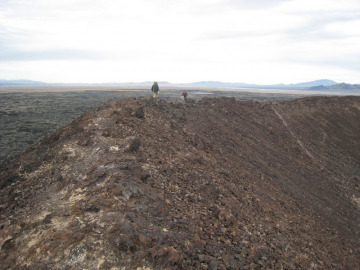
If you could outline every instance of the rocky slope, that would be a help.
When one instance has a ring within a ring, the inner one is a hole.
[[[9,160],[2,165],[0,175],[0,269],[7,269],[358,269],[360,265],[360,120],[360,97],[312,97],[291,101],[263,103],[248,101],[241,102],[230,98],[206,98],[185,103],[139,98],[109,101],[52,134],[13,160]]]

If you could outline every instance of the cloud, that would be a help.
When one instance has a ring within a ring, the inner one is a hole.
[[[286,30],[280,38],[283,45],[281,54],[279,54],[280,61],[318,66],[319,68],[330,67],[334,70],[346,70],[350,72],[360,72],[360,50],[358,45],[360,41],[360,6],[351,6],[343,5],[343,6],[328,10],[319,10],[312,7],[311,11],[302,10],[298,11],[293,10],[289,13],[295,17],[302,18],[298,24]]]
[[[94,50],[66,47],[60,45],[56,46],[56,44],[47,45],[48,42],[43,42],[48,36],[45,39],[41,40],[36,32],[25,32],[18,28],[0,26],[0,61],[24,61],[47,60],[57,60],[80,59],[99,60],[105,58],[106,54]]]
[[[243,0],[136,0],[128,1],[102,0],[31,0],[1,0],[0,5],[0,69],[4,70],[11,65],[11,73],[19,69],[19,74],[28,74],[28,79],[57,81],[55,75],[61,80],[68,81],[103,79],[111,81],[110,77],[122,73],[124,81],[137,80],[150,80],[155,77],[159,80],[177,81],[210,80],[245,81],[258,79],[257,83],[289,81],[294,75],[286,71],[291,69],[305,80],[316,79],[313,71],[323,67],[332,68],[331,74],[336,74],[335,70],[358,70],[358,66],[350,59],[358,59],[360,35],[360,3],[356,0],[261,0],[257,1]],[[65,71],[60,74],[56,72],[60,65]],[[305,66],[311,72],[301,69]]]
[[[355,26],[357,25],[360,26],[360,11],[356,11],[346,12],[346,13],[337,11],[327,12],[316,12],[304,14],[295,14],[293,15],[305,17],[306,21],[300,26],[289,29],[286,34],[291,38],[295,38],[298,40],[304,39],[313,40],[334,39],[343,38],[349,38],[360,35],[360,28]]]
[[[96,52],[87,51],[83,50],[65,49],[56,49],[34,50],[19,50],[1,47],[0,48],[0,61],[25,61],[58,60],[104,60],[104,56]]]
[[[279,57],[279,60],[286,63],[293,62],[293,63],[306,64],[321,67],[330,67],[351,70],[359,72],[360,70],[360,51],[354,49],[354,46],[351,41],[346,42],[336,41],[328,42],[330,41],[323,41],[316,45],[311,43],[305,44],[300,43],[289,48],[284,50]],[[360,40],[356,42],[357,45]]]
[[[238,8],[253,9],[265,9],[277,6],[283,3],[292,0],[228,0],[224,2],[229,5],[234,6]]]

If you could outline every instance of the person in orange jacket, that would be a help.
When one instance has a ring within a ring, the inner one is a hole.
[[[188,100],[187,99],[188,93],[185,91],[183,91],[182,94],[184,101]]]

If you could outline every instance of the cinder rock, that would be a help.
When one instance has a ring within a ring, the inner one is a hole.
[[[134,138],[130,143],[128,149],[129,152],[137,152],[139,150],[141,143],[141,142],[140,138]]]
[[[83,116],[52,134],[14,159],[3,164],[0,171],[0,269],[163,269],[274,269],[278,268],[301,269],[321,268],[359,269],[360,221],[356,199],[360,197],[358,187],[359,171],[360,125],[359,97],[314,97],[285,102],[242,102],[227,98],[206,98],[179,104],[145,98],[108,101],[94,112]]]
[[[139,107],[141,108],[137,109],[136,113],[135,111],[135,116],[138,118],[144,118],[145,114],[144,113],[144,107]]]
[[[213,260],[209,263],[208,268],[208,270],[217,270],[218,269],[218,265],[219,265],[217,261]]]

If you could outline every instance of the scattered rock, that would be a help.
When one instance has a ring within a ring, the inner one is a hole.
[[[218,262],[214,260],[213,260],[209,263],[208,268],[208,270],[217,270],[218,268]]]
[[[283,102],[242,102],[227,98],[205,98],[180,104],[145,98],[108,101],[91,114],[87,114],[55,132],[41,142],[1,167],[0,174],[0,269],[164,269],[305,269],[318,268],[359,269],[360,245],[360,219],[357,201],[360,197],[358,164],[360,143],[358,139],[360,111],[354,104],[360,104],[359,97],[315,97]]]
[[[140,138],[134,138],[132,141],[131,139],[128,149],[129,152],[137,152],[139,150],[141,143],[141,142]]]
[[[135,115],[136,117],[142,119],[140,118],[144,118],[145,114],[144,111],[144,107],[140,107],[135,113]]]

